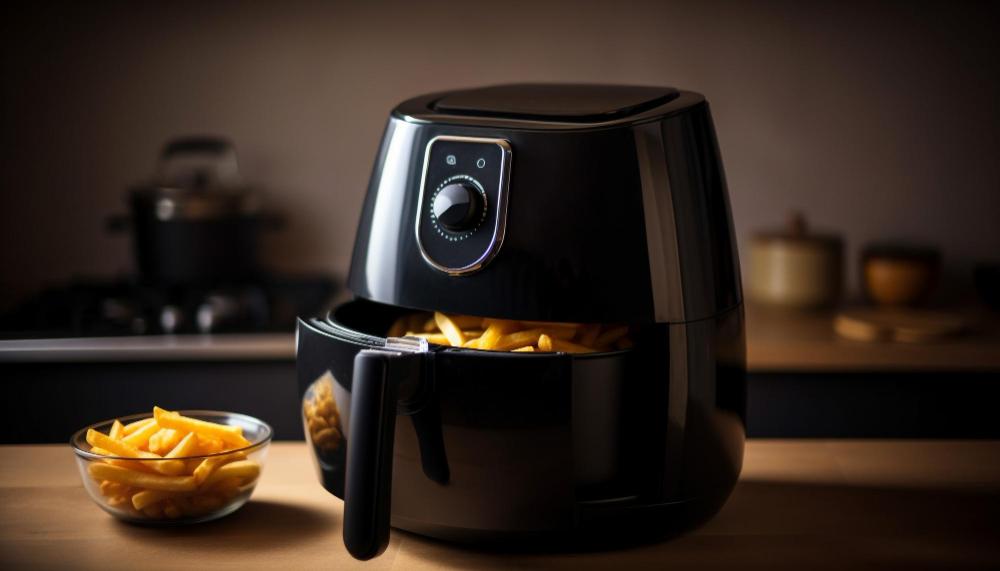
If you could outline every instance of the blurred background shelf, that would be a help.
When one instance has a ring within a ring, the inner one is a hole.
[[[746,306],[748,369],[752,372],[897,372],[930,371],[953,372],[1000,371],[1000,319],[980,309],[969,308],[961,312],[979,317],[969,332],[942,340],[921,343],[865,342],[843,339],[836,334],[833,327],[835,312],[831,310],[807,312],[777,309],[751,303]]]

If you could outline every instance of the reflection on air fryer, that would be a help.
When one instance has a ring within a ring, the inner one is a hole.
[[[398,318],[388,332],[387,337],[411,336],[427,339],[429,343],[493,351],[586,353],[628,349],[632,347],[628,326],[531,321],[519,321],[460,315],[448,315],[441,312],[420,312]]]
[[[334,378],[328,370],[310,386],[303,400],[303,415],[307,431],[314,446],[321,451],[328,452],[334,452],[339,449],[343,438],[340,412],[334,399],[333,392]]]

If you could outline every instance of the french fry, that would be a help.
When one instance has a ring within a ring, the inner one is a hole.
[[[558,329],[554,330],[546,329],[529,329],[515,332],[505,335],[498,339],[493,349],[500,351],[508,351],[512,349],[528,345],[533,345],[537,344],[541,335],[546,335],[551,338],[556,338],[571,337],[572,331],[565,329]]]
[[[126,505],[129,501],[127,497],[122,495],[118,495],[108,498],[107,504],[113,507],[117,507]]]
[[[143,426],[156,421],[153,417],[143,419],[124,425],[123,429],[124,435],[129,435],[131,434]]]
[[[146,507],[172,497],[176,496],[178,492],[174,492],[159,490],[144,490],[132,495],[131,502],[135,509],[141,511]]]
[[[234,453],[221,456],[213,456],[202,460],[198,467],[193,471],[193,477],[198,485],[203,483],[214,473],[216,469],[230,462],[241,460],[246,458],[245,454],[239,453]]]
[[[541,351],[551,352],[580,353],[585,353],[594,352],[594,349],[563,340],[553,338],[545,334],[539,336],[538,346]]]
[[[103,461],[110,464],[130,469],[152,473],[156,471],[141,462],[137,460],[128,460],[108,459]],[[90,451],[95,454],[106,456],[111,456],[115,455],[109,451],[99,447],[92,447]]]
[[[197,435],[199,454],[215,454],[223,451],[225,444],[222,440],[216,438],[208,437],[201,435]]]
[[[137,449],[148,449],[149,440],[152,435],[157,433],[160,428],[155,422],[148,423],[122,439],[123,443]]]
[[[387,337],[398,337],[403,336],[407,329],[407,318],[405,317],[401,317],[394,321],[387,334]]]
[[[184,463],[177,460],[164,460],[159,456],[150,452],[140,450],[122,441],[115,440],[100,432],[90,429],[87,433],[87,442],[93,446],[104,449],[118,456],[140,460],[157,460],[143,464],[165,475],[177,475],[184,471]]]
[[[209,487],[222,480],[229,478],[239,478],[245,481],[251,481],[257,478],[260,473],[260,466],[256,462],[249,460],[241,460],[229,463],[220,467],[216,470],[204,480],[200,487],[203,489]]]
[[[123,435],[124,425],[120,421],[116,419],[113,423],[109,431],[109,437],[113,439],[117,440],[121,439]]]
[[[434,320],[441,331],[447,338],[449,343],[453,346],[460,347],[465,343],[466,339],[459,326],[448,316],[440,312],[434,312]]]
[[[528,345],[533,345],[537,343],[540,336],[543,332],[537,328],[530,330],[524,330],[515,332],[501,336],[493,345],[490,349],[500,351],[506,351],[511,349]]]
[[[151,452],[161,455],[163,454],[160,443],[161,433],[164,431],[161,429],[150,437],[147,445],[147,449]]]
[[[161,448],[166,452],[171,450],[178,445],[181,440],[190,433],[169,428],[165,428],[161,433],[160,444]]]
[[[540,351],[549,352],[554,351],[552,340],[549,336],[543,334],[539,336],[537,343]]]
[[[498,340],[503,336],[516,330],[519,326],[518,322],[503,320],[493,320],[487,319],[483,324],[486,328],[483,334],[479,339],[475,347],[480,349],[489,350],[495,349]]]
[[[102,494],[106,496],[127,495],[130,490],[129,486],[108,480],[103,480],[99,487]]]
[[[192,432],[183,437],[165,456],[167,458],[176,458],[193,455],[197,452],[198,442],[197,435]]]
[[[219,439],[226,443],[236,447],[245,447],[251,444],[242,435],[242,429],[238,427],[222,425],[191,418],[185,417],[175,412],[167,411],[159,407],[154,407],[154,414],[157,424],[163,427],[189,432],[195,432]]]
[[[94,463],[87,467],[92,477],[101,480],[107,480],[133,487],[149,490],[171,491],[176,492],[192,491],[198,486],[194,476],[167,476],[136,471],[105,463]]]
[[[528,345],[530,346],[526,346],[518,348],[512,350],[512,352],[534,352],[535,350],[534,346]]]

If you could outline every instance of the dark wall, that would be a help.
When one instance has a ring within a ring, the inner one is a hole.
[[[950,272],[968,286],[968,268],[976,259],[998,256],[1000,197],[1000,40],[997,2],[795,1],[505,1],[500,3],[436,0],[413,2],[43,2],[5,2],[0,20],[0,218],[0,305],[45,283],[81,273],[111,273],[130,268],[127,240],[103,232],[104,216],[121,210],[124,188],[152,175],[154,157],[165,139],[178,133],[222,132],[237,141],[247,178],[269,189],[272,200],[290,213],[292,225],[269,241],[264,254],[271,265],[286,270],[332,270],[344,275],[362,198],[387,112],[400,100],[421,92],[510,81],[579,81],[674,85],[706,93],[713,107],[744,259],[747,239],[756,229],[782,223],[789,208],[803,208],[816,225],[844,232],[850,252],[875,238],[904,238],[940,244]]]

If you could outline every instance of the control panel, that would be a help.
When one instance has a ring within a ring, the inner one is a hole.
[[[437,270],[456,275],[474,272],[482,268],[497,252],[502,243],[505,224],[507,196],[512,151],[508,140],[453,136],[437,136],[427,144],[415,227],[417,241],[424,259]]]

